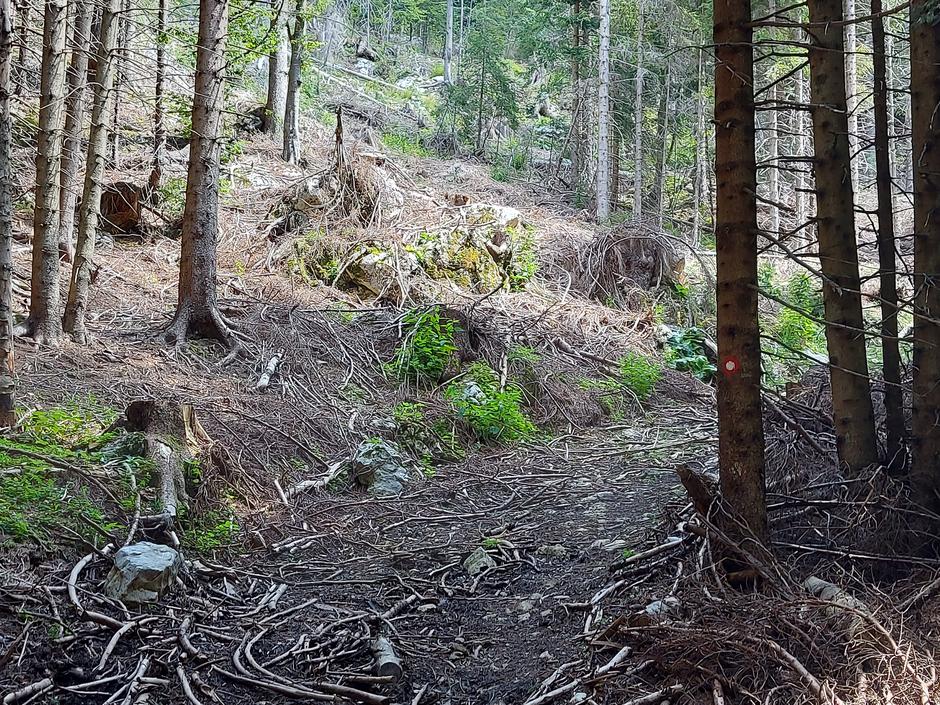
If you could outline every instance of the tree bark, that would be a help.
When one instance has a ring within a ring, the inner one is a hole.
[[[154,92],[154,148],[152,168],[148,183],[149,199],[152,203],[160,203],[160,189],[163,184],[163,165],[166,151],[167,133],[165,118],[165,87],[167,70],[166,47],[168,39],[167,32],[168,0],[158,0],[157,15],[156,50],[156,72]]]
[[[767,537],[764,446],[760,385],[761,371],[757,279],[757,227],[755,124],[753,81],[754,73],[750,0],[716,0],[714,7],[714,42],[716,47],[715,98],[717,203],[716,219],[718,352],[720,366],[717,390],[719,425],[719,459],[722,496],[744,520],[759,540]]]
[[[12,250],[12,197],[11,136],[12,127],[10,103],[14,88],[12,80],[14,8],[11,0],[0,0],[0,427],[9,428],[15,424],[15,377],[12,296],[13,265]]]
[[[182,233],[177,312],[167,331],[167,341],[181,346],[191,334],[220,340],[227,345],[232,345],[231,334],[218,309],[216,289],[220,148],[225,60],[225,48],[228,20],[228,0],[203,0],[200,4],[195,86],[192,119],[192,132]]]
[[[279,0],[277,10],[271,21],[271,32],[277,36],[277,43],[275,49],[268,57],[268,77],[267,94],[262,131],[276,141],[282,143],[289,79],[288,75],[291,57],[291,45],[288,27],[290,18],[288,0]]]
[[[940,26],[931,15],[935,6],[928,0],[913,0],[911,7],[911,104],[914,163],[914,311],[912,477],[918,499],[931,509],[940,510],[940,382],[940,255],[940,123],[935,115],[940,101]]]
[[[290,38],[290,66],[289,71],[285,113],[282,158],[287,162],[293,164],[299,160],[301,150],[299,121],[300,113],[299,101],[302,77],[302,69],[304,45],[304,37],[306,30],[306,24],[304,14],[304,0],[296,0],[295,13],[295,23]]]
[[[87,343],[86,315],[94,264],[95,240],[99,228],[102,182],[106,164],[109,132],[108,126],[115,92],[116,60],[119,21],[122,0],[109,0],[103,9],[100,24],[93,104],[86,159],[86,168],[81,205],[79,211],[78,235],[65,313],[63,319],[63,328],[77,343]]]
[[[59,251],[64,261],[71,262],[73,255],[75,213],[78,200],[78,172],[81,161],[82,131],[85,108],[84,104],[91,42],[91,28],[94,11],[93,5],[85,0],[79,0],[73,4],[75,12],[70,64],[67,73],[67,91],[65,129],[61,171]]]
[[[779,159],[780,153],[779,126],[779,117],[776,103],[779,95],[779,85],[772,70],[768,78],[773,84],[767,97],[771,104],[768,119],[767,131],[768,167],[768,195],[770,215],[769,228],[774,237],[779,237],[781,229],[781,220],[780,209],[777,205],[780,201],[780,168]],[[777,10],[776,0],[772,0],[769,4],[769,11],[771,15],[775,15]],[[777,62],[770,62],[769,66],[773,67]],[[771,39],[775,38],[771,28]]]
[[[119,128],[121,93],[121,88],[126,82],[127,49],[130,21],[131,4],[129,0],[124,0],[120,8],[119,21],[118,53],[116,58],[117,64],[117,75],[115,81],[115,88],[113,104],[113,125],[110,133],[111,149],[110,161],[113,166],[118,167],[120,143],[120,132]]]
[[[30,311],[23,332],[33,337],[37,344],[56,344],[61,335],[59,265],[59,218],[60,172],[62,151],[66,64],[67,0],[46,0],[44,13],[43,54],[41,77],[38,144],[37,143],[34,229],[32,257]]]
[[[827,341],[830,363],[833,418],[840,461],[847,473],[853,475],[878,460],[873,408],[869,382],[861,300],[848,129],[841,0],[809,0],[811,31],[810,61],[812,117],[815,148],[814,168],[816,177],[817,223],[820,263],[825,279],[823,283]]]
[[[598,100],[597,105],[598,119],[596,183],[596,215],[598,222],[608,221],[610,214],[610,169],[609,136],[610,131],[609,118],[610,59],[609,55],[610,33],[610,0],[599,0],[599,15],[598,92]]]
[[[454,9],[453,0],[446,0],[445,39],[445,44],[443,58],[444,81],[448,85],[453,85],[453,70],[452,66],[453,58],[453,37]]]
[[[798,166],[795,189],[796,227],[802,228],[800,239],[808,241],[812,240],[807,223],[810,213],[810,204],[811,198],[809,181],[805,165],[801,163]],[[800,160],[810,158],[811,148],[809,142],[806,115],[804,108],[799,107],[795,109],[795,131],[797,139],[796,155]],[[799,106],[804,106],[808,103],[806,72],[805,68],[801,68],[796,74],[796,99]],[[798,29],[795,32],[795,41],[800,42],[806,41],[802,31]]]
[[[898,337],[898,317],[897,268],[895,252],[895,226],[893,212],[893,188],[891,170],[885,30],[881,14],[883,7],[882,0],[871,0],[873,53],[874,90],[873,95],[876,167],[879,269],[882,320],[881,325],[883,364],[885,419],[887,460],[890,467],[900,469],[905,465],[904,448],[905,424],[903,412],[903,394],[901,386],[901,361]]]
[[[642,217],[643,203],[643,104],[644,82],[643,55],[644,25],[645,16],[644,9],[638,4],[637,8],[638,16],[636,55],[635,99],[634,108],[634,176],[633,183],[634,195],[633,216],[634,220],[638,220]]]

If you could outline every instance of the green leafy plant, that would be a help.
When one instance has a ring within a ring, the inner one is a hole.
[[[458,414],[481,440],[511,443],[529,439],[535,435],[537,428],[521,408],[522,390],[511,382],[501,389],[497,375],[486,363],[476,362],[469,367],[464,378],[451,383],[445,391],[445,396],[454,406]]]
[[[401,378],[410,381],[426,381],[435,382],[440,379],[451,362],[457,349],[454,340],[456,325],[452,319],[443,316],[438,306],[423,310],[414,310],[407,313],[403,320],[403,326],[406,332],[405,338],[396,350],[390,366],[393,372]]]
[[[705,355],[705,332],[695,326],[685,329],[672,332],[667,340],[666,361],[674,369],[691,373],[700,380],[707,382],[713,379],[717,369]]]
[[[639,400],[643,401],[649,398],[656,384],[662,377],[661,367],[654,361],[640,354],[631,351],[619,361],[621,383],[635,394]]]
[[[512,290],[519,290],[524,289],[526,284],[534,278],[538,270],[538,263],[536,253],[536,245],[535,230],[530,226],[525,226],[521,229],[510,230],[510,234],[513,244],[513,255],[510,265],[509,272],[510,286]]]
[[[382,140],[385,145],[402,153],[407,155],[419,157],[431,157],[431,152],[421,142],[419,138],[415,136],[398,133],[383,133]]]

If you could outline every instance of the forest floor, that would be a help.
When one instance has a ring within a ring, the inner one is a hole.
[[[272,169],[274,146],[257,137],[228,170],[232,185],[222,198],[219,281],[223,311],[242,333],[243,355],[225,365],[226,349],[197,339],[185,348],[168,347],[159,335],[174,312],[178,245],[157,219],[144,238],[122,238],[100,248],[91,314],[92,343],[38,350],[19,344],[20,405],[33,411],[89,402],[119,411],[136,398],[191,403],[215,445],[224,449],[228,459],[206,482],[201,511],[233,508],[241,531],[209,549],[187,551],[191,563],[181,586],[152,607],[129,611],[98,594],[110,563],[94,550],[77,574],[75,564],[87,548],[52,532],[42,543],[9,546],[0,554],[5,574],[0,590],[2,689],[18,702],[259,703],[330,697],[376,703],[534,703],[571,673],[588,673],[619,651],[615,644],[592,643],[610,597],[626,586],[611,566],[663,535],[664,517],[684,503],[674,470],[679,463],[706,461],[715,454],[712,391],[690,377],[667,371],[647,405],[619,399],[615,420],[580,379],[602,378],[603,361],[634,349],[653,350],[646,311],[612,309],[555,287],[573,241],[591,239],[593,228],[531,186],[498,184],[474,164],[393,155],[426,201],[428,223],[449,212],[446,190],[458,188],[472,199],[519,208],[538,233],[541,276],[525,292],[487,297],[470,327],[490,345],[525,344],[539,353],[531,382],[538,395],[531,413],[547,432],[516,446],[469,445],[464,459],[437,464],[396,498],[376,498],[348,483],[292,494],[295,483],[322,476],[333,463],[348,458],[363,439],[382,433],[397,403],[408,400],[440,405],[432,393],[416,393],[385,373],[400,334],[401,313],[329,286],[312,287],[269,263],[273,244],[262,235],[273,205],[304,173],[291,167]],[[371,646],[379,633],[387,637],[403,663],[403,676],[396,685],[373,675]],[[615,692],[581,681],[563,692],[576,702],[609,702]],[[285,356],[274,385],[258,393],[255,382],[275,351]],[[331,143],[327,137],[309,146],[310,171],[328,165]],[[481,296],[457,291],[441,302],[464,310]],[[17,245],[17,275],[28,271],[28,246]],[[79,477],[78,484],[104,507],[109,499]],[[88,616],[91,603],[117,621],[103,624]],[[123,179],[144,179],[132,155]],[[477,574],[463,564],[472,555],[484,562]],[[16,225],[25,236],[30,223],[25,216]],[[118,542],[125,528],[107,528]]]

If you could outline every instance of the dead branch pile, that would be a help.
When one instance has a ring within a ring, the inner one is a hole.
[[[686,469],[680,473],[693,501],[677,518],[678,523],[664,542],[619,562],[614,580],[592,601],[585,631],[595,650],[597,667],[581,679],[645,703],[646,694],[681,693],[687,702],[721,705],[727,702],[895,705],[936,703],[940,690],[935,664],[938,645],[923,624],[935,621],[932,601],[940,582],[912,569],[928,565],[935,571],[940,561],[886,549],[876,554],[864,539],[889,527],[916,531],[929,518],[915,505],[885,499],[894,495],[878,472],[837,493],[816,484],[802,497],[788,496],[770,505],[774,553],[752,540],[731,539],[741,531],[715,498],[712,485]],[[613,621],[603,621],[603,606],[614,597],[633,606],[617,609]],[[658,588],[640,590],[635,588],[650,579],[650,570],[658,575]]]
[[[591,298],[602,301],[629,301],[631,289],[651,290],[669,281],[680,271],[682,257],[675,242],[664,234],[631,225],[622,225],[598,233],[588,245],[578,252],[573,266],[574,288]]]

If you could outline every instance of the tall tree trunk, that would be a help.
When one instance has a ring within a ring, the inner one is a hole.
[[[705,143],[706,137],[705,120],[704,73],[704,54],[701,48],[698,52],[696,101],[695,154],[693,185],[693,214],[691,240],[692,248],[698,248],[701,242],[701,225],[702,199],[704,184],[705,154]]]
[[[757,283],[757,223],[753,47],[750,0],[716,0],[714,7],[715,79],[715,113],[717,200],[716,222],[718,351],[720,370],[717,389],[719,425],[719,459],[722,496],[744,520],[755,535],[763,541],[767,535],[764,446],[760,385],[761,371]]]
[[[811,235],[808,231],[807,223],[810,212],[810,186],[805,164],[799,163],[796,177],[796,205],[796,227],[802,228],[800,239],[811,240]],[[796,107],[795,112],[795,132],[797,140],[796,155],[801,160],[810,158],[811,148],[809,142],[806,113],[803,107]],[[808,94],[805,68],[801,68],[796,74],[796,99],[799,106],[805,106],[808,102]],[[801,30],[797,30],[796,42],[804,41]]]
[[[77,0],[74,5],[73,35],[70,64],[68,70],[68,82],[65,129],[61,172],[59,252],[65,261],[71,262],[73,254],[73,241],[76,205],[78,201],[78,172],[81,161],[81,151],[83,130],[84,106],[91,41],[91,28],[94,11],[92,3],[82,0]]]
[[[163,184],[163,165],[166,151],[167,133],[165,118],[165,89],[167,69],[166,57],[168,0],[158,0],[157,17],[156,56],[156,73],[154,93],[154,143],[153,162],[148,184],[149,197],[152,203],[158,203],[160,199],[160,189]]]
[[[444,80],[447,85],[453,85],[453,70],[452,66],[453,58],[453,39],[454,9],[453,0],[446,0],[445,40],[445,44],[443,58]]]
[[[811,45],[810,50],[811,95],[815,156],[818,243],[821,269],[824,275],[823,290],[827,326],[826,333],[830,363],[833,415],[839,458],[847,473],[854,474],[878,460],[873,408],[869,382],[861,299],[847,120],[845,66],[841,21],[842,0],[809,0]]]
[[[664,203],[666,172],[666,163],[668,154],[669,136],[669,106],[671,85],[669,68],[667,64],[664,76],[664,84],[660,96],[657,119],[657,128],[659,139],[659,148],[656,159],[654,181],[652,188],[652,202],[658,227],[662,229],[664,221]]]
[[[86,168],[81,205],[79,211],[78,236],[63,324],[64,329],[77,343],[87,343],[86,317],[93,266],[96,236],[98,231],[103,178],[107,157],[109,123],[115,90],[116,62],[119,19],[122,0],[108,0],[101,17],[99,33],[91,121],[86,158]]]
[[[779,161],[780,151],[779,140],[780,128],[777,104],[779,93],[777,79],[772,69],[768,78],[772,83],[768,97],[770,104],[767,128],[768,171],[768,195],[770,215],[769,227],[775,238],[780,235],[781,227],[781,216],[778,204],[780,200],[780,168]],[[769,4],[769,11],[772,16],[776,14],[777,8],[776,0],[772,0]],[[775,39],[774,31],[771,27],[771,40]],[[770,62],[769,66],[774,67],[777,62]]]
[[[15,75],[16,76],[15,87],[15,95],[20,96],[26,88],[28,71],[27,70],[29,35],[31,9],[31,3],[27,1],[22,1],[18,7],[19,15],[18,52]]]
[[[291,52],[288,79],[288,88],[285,106],[284,129],[282,157],[285,161],[292,164],[298,161],[301,152],[299,119],[300,115],[300,109],[299,102],[302,76],[303,48],[304,36],[306,29],[304,10],[304,0],[296,0],[294,27],[290,37]]]
[[[121,94],[121,89],[126,83],[127,48],[129,32],[131,7],[130,0],[124,0],[120,8],[119,19],[119,28],[117,64],[117,71],[112,112],[113,120],[112,128],[110,133],[111,147],[110,161],[113,166],[118,167],[120,141],[120,131],[119,127]]]
[[[288,26],[290,16],[288,0],[278,0],[277,9],[271,20],[271,32],[276,36],[276,47],[268,57],[268,76],[267,95],[262,130],[266,134],[278,142],[283,142],[283,121],[286,109],[291,53],[291,45]]]
[[[202,0],[200,7],[190,153],[182,233],[177,314],[167,330],[167,340],[180,345],[192,334],[217,339],[232,345],[231,334],[218,309],[216,288],[220,147],[225,61],[225,47],[228,22],[228,0]]]
[[[572,51],[571,60],[572,112],[571,165],[572,171],[571,184],[572,190],[577,198],[580,192],[581,177],[584,166],[584,137],[582,128],[583,112],[583,97],[581,73],[581,41],[582,35],[580,14],[581,10],[580,0],[575,0],[571,6]]]
[[[643,104],[644,82],[643,55],[644,27],[645,14],[642,6],[638,4],[637,8],[638,16],[637,41],[635,57],[636,66],[634,116],[634,174],[633,185],[634,193],[633,216],[634,220],[638,220],[642,217],[643,201]]]
[[[15,424],[15,377],[12,300],[13,262],[12,255],[12,213],[11,122],[10,100],[14,89],[12,80],[14,16],[12,0],[0,0],[0,427],[9,428]]]
[[[850,148],[852,184],[855,191],[860,187],[858,182],[860,159],[859,151],[858,112],[857,27],[854,21],[856,16],[856,0],[844,0],[844,17],[846,22],[844,34],[845,40],[845,74],[847,105],[849,148]]]
[[[59,242],[59,213],[60,175],[63,135],[66,66],[67,0],[45,0],[43,39],[43,57],[41,73],[39,124],[36,164],[36,178],[30,309],[24,332],[32,336],[38,344],[55,344],[61,336]]]
[[[620,177],[622,144],[620,124],[617,119],[616,109],[612,107],[617,105],[619,97],[616,93],[616,88],[612,85],[613,94],[611,101],[612,106],[610,124],[610,161],[611,165],[610,184],[610,204],[611,212],[616,212],[619,206],[620,194]]]
[[[609,135],[610,129],[609,120],[610,104],[609,99],[610,77],[610,59],[609,54],[610,32],[610,0],[599,0],[599,17],[598,90],[598,100],[597,104],[598,120],[597,124],[598,130],[596,180],[596,216],[599,223],[608,220],[610,215],[610,174]]]
[[[901,383],[901,362],[898,337],[897,269],[895,251],[895,232],[888,118],[888,96],[885,31],[883,19],[880,15],[883,9],[882,0],[871,0],[874,85],[874,115],[876,164],[879,270],[882,320],[881,327],[883,356],[884,400],[886,415],[887,458],[890,466],[897,469],[903,467],[905,461],[903,449],[905,429]]]
[[[914,177],[914,311],[912,477],[919,499],[933,510],[940,508],[940,354],[940,203],[940,125],[936,113],[940,98],[940,26],[932,15],[936,6],[929,0],[913,0],[911,7],[911,108],[913,133]]]

